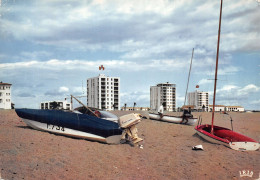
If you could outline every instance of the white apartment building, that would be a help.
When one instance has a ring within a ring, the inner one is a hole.
[[[118,77],[110,77],[106,76],[103,74],[99,74],[99,76],[87,79],[87,106],[105,110],[120,110],[120,78]]]
[[[0,82],[0,109],[11,109],[11,85],[13,84],[11,84]]]
[[[58,100],[56,101],[49,101],[41,102],[40,104],[40,108],[43,109],[55,109],[53,108],[58,109],[71,110],[72,108],[72,106],[71,102],[67,102],[67,100],[62,101]]]
[[[194,105],[194,109],[199,110],[203,110],[204,108],[204,111],[208,111],[209,110],[208,97],[208,92],[205,92],[197,90],[194,92],[189,92],[188,95],[188,105]]]
[[[162,104],[164,108],[164,110],[169,111],[175,111],[176,109],[176,86],[177,85],[166,82],[168,83],[162,83],[158,84],[155,86],[151,86],[150,89],[150,108],[151,110],[155,110],[157,111]]]

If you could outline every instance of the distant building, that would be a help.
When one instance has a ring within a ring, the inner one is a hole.
[[[12,108],[11,103],[11,86],[12,84],[0,82],[0,109],[10,109]]]
[[[61,109],[68,110],[72,110],[72,106],[71,102],[67,102],[67,100],[61,101],[57,100],[59,101],[49,101],[41,102],[40,107],[42,109]]]
[[[150,89],[150,109],[154,110],[158,110],[161,105],[165,106],[164,107],[164,110],[169,111],[175,111],[176,109],[176,86],[177,85],[166,82],[168,83],[164,83],[158,84],[155,86],[151,86]]]
[[[226,106],[226,111],[238,111],[236,112],[240,111],[238,112],[244,112],[245,111],[244,107],[238,106]]]
[[[104,75],[104,74],[100,74],[98,75],[100,76],[87,79],[87,106],[105,110],[120,110],[120,78],[118,77],[110,77]]]
[[[225,106],[223,105],[215,105],[215,110],[213,110],[217,112],[218,111],[225,111]],[[213,105],[209,105],[209,111],[213,112],[212,111],[213,109]]]
[[[148,111],[151,109],[148,107],[123,107],[125,106],[121,107],[121,110],[130,111]]]
[[[197,90],[194,92],[189,92],[188,95],[188,105],[193,105],[195,110],[200,111],[200,110],[203,111],[208,111],[209,109],[208,96],[208,92],[205,92]]]
[[[243,112],[245,111],[243,107],[239,106],[229,106],[219,105],[215,105],[215,111],[230,111],[228,112],[232,111],[239,112]],[[213,107],[213,105],[209,105],[209,110],[212,111]]]

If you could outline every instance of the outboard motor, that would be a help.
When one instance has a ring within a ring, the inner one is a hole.
[[[135,113],[131,113],[120,117],[119,120],[119,124],[120,126],[123,130],[122,136],[122,140],[128,140],[135,144],[143,140],[143,139],[138,137],[137,132],[136,124],[140,123],[141,122],[141,118],[140,114]]]

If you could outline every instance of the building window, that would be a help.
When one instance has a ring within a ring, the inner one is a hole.
[[[6,102],[10,102],[10,99],[6,99]]]
[[[0,103],[2,103],[2,99],[0,99]]]
[[[0,91],[0,96],[2,96],[2,93]]]

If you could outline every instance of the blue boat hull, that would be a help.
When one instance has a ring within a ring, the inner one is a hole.
[[[85,134],[93,135],[101,138],[97,138],[98,141],[107,142],[104,140],[98,140],[98,139],[104,138],[104,139],[117,136],[119,137],[122,135],[122,131],[117,123],[106,120],[85,114],[79,114],[71,112],[65,112],[60,110],[24,109],[16,109],[17,115],[24,120],[26,124],[34,128],[47,131],[61,134],[84,138]],[[94,139],[88,138],[92,140],[96,140]],[[83,134],[83,135],[78,134],[80,133]]]

